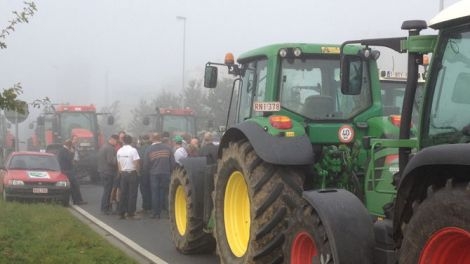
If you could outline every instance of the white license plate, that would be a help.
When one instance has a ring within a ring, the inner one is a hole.
[[[275,112],[280,111],[281,106],[280,103],[281,102],[254,102],[253,109],[257,112]]]
[[[44,193],[48,193],[48,189],[46,188],[33,188],[33,193],[39,193],[43,194]]]

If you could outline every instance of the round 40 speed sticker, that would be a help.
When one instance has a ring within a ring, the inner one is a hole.
[[[354,129],[349,125],[344,125],[340,127],[338,131],[338,137],[339,141],[343,143],[347,143],[351,142],[354,138]]]

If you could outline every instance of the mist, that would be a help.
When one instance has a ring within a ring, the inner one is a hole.
[[[20,81],[24,92],[20,98],[28,102],[40,98],[49,97],[53,103],[94,104],[99,109],[120,100],[122,118],[130,118],[130,111],[140,100],[153,98],[163,89],[179,93],[190,80],[202,78],[204,65],[208,61],[222,61],[226,52],[233,52],[235,56],[245,51],[269,44],[287,42],[324,43],[338,43],[352,39],[403,36],[407,34],[399,29],[403,20],[420,19],[428,21],[438,13],[439,1],[420,0],[372,1],[359,0],[355,1],[330,0],[326,1],[296,0],[288,1],[272,0],[240,1],[216,0],[176,0],[172,1],[128,0],[65,0],[61,1],[35,0],[38,10],[27,24],[17,24],[15,30],[5,41],[8,47],[0,52],[0,88],[8,88]],[[0,0],[0,30],[13,18],[12,11],[20,11],[24,5],[21,1]],[[28,130],[26,126],[36,117],[39,110],[32,110],[29,119],[20,125],[20,140],[24,141]],[[382,67],[390,69],[390,58],[399,70],[400,60],[390,57]],[[457,1],[445,1],[445,7]],[[183,84],[183,53],[185,78]]]

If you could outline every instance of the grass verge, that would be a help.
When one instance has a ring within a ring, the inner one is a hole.
[[[28,203],[6,202],[0,199],[0,263],[20,263],[24,264],[35,263],[53,264],[58,263],[81,263],[85,264],[98,263],[137,263],[73,216],[66,208],[59,205],[39,203]]]

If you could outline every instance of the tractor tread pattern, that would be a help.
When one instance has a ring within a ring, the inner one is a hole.
[[[192,191],[191,182],[184,168],[177,168],[171,175],[169,195],[169,220],[172,239],[178,251],[184,254],[191,254],[210,253],[215,251],[215,241],[211,234],[206,233],[204,230],[204,224],[202,219],[196,216],[195,196]],[[174,206],[175,202],[175,195],[177,187],[181,185],[186,193],[187,203],[187,228],[184,235],[180,234],[177,228],[174,215],[175,215],[175,210]]]
[[[250,143],[245,140],[231,142],[222,152],[222,156],[218,164],[218,170],[215,177],[215,188],[212,196],[214,204],[215,216],[215,225],[214,232],[217,243],[217,252],[222,263],[286,263],[282,250],[285,239],[284,231],[287,227],[287,223],[293,212],[292,204],[301,204],[303,200],[299,191],[303,183],[303,170],[295,166],[287,168],[283,166],[267,163],[258,156]],[[232,252],[226,238],[227,234],[224,225],[224,197],[226,184],[230,176],[235,171],[240,171],[245,178],[250,198],[251,213],[250,234],[246,253],[240,257],[235,256]],[[291,204],[285,202],[290,199]]]

